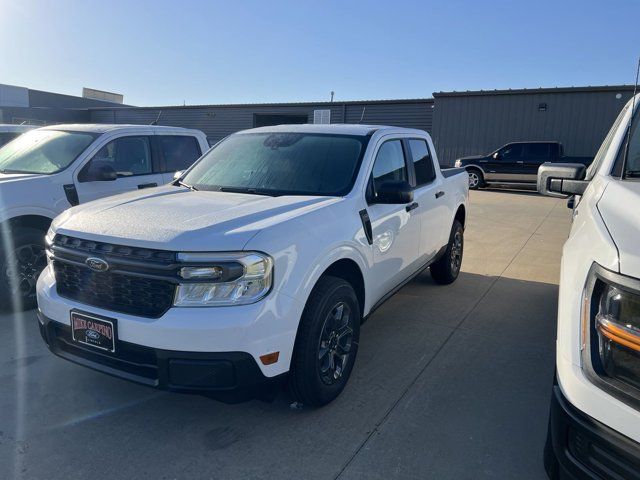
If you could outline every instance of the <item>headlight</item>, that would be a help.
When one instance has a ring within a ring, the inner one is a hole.
[[[461,166],[461,160],[459,159],[457,159],[454,164],[456,168],[462,167]]]
[[[178,285],[173,305],[180,307],[219,306],[242,305],[254,303],[266,296],[271,289],[273,272],[273,262],[270,256],[258,252],[216,253],[178,253],[178,261],[191,264],[181,268],[179,272],[180,277],[187,281]]]
[[[633,403],[640,402],[640,280],[617,274],[594,264],[591,270],[591,277],[585,290],[585,297],[583,317],[583,365],[592,378],[597,378],[598,382],[613,394],[619,396],[624,400],[632,399]]]

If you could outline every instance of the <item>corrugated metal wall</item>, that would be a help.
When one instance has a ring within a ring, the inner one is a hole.
[[[587,90],[581,91],[560,89],[538,93],[520,92],[494,94],[487,92],[468,94],[445,93],[435,95],[435,108],[432,133],[440,163],[444,165],[452,165],[455,159],[463,156],[488,153],[505,144],[514,141],[541,140],[551,140],[563,142],[566,155],[587,156],[594,155],[620,110],[632,94],[632,89],[626,87],[619,89],[605,87],[601,90]],[[546,111],[540,111],[540,104],[546,104]]]
[[[146,108],[120,108],[91,110],[90,121],[97,123],[121,123],[148,124],[159,118],[159,124],[199,129],[205,133],[211,141],[217,141],[234,132],[254,127],[254,114],[286,114],[307,115],[309,123],[313,123],[313,110],[318,109],[331,109],[331,123],[358,123],[366,106],[362,123],[381,124],[423,129],[431,131],[433,113],[433,100],[421,100],[412,102],[400,101],[396,102],[344,103],[335,102],[330,104],[248,105],[235,106],[219,105],[192,107]]]

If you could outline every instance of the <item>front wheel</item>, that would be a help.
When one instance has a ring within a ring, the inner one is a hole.
[[[456,219],[453,223],[448,244],[444,254],[435,262],[431,265],[430,270],[432,278],[439,284],[449,284],[455,281],[459,275],[462,261],[464,242],[464,230],[461,222]]]
[[[476,169],[469,169],[467,171],[469,178],[469,189],[476,190],[484,185],[484,179],[482,174],[483,173]]]
[[[2,247],[0,254],[0,309],[20,311],[35,308],[36,304],[36,284],[38,277],[47,264],[44,239],[45,234],[39,230],[31,228],[20,228],[4,236],[0,243]]]
[[[313,289],[302,316],[294,349],[289,378],[289,388],[295,400],[311,406],[321,406],[329,403],[341,393],[347,382],[354,364],[358,348],[361,314],[358,300],[352,285],[340,278],[328,276],[321,278]]]

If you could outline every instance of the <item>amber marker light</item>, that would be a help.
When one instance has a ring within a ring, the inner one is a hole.
[[[275,352],[274,352],[260,356],[260,359],[264,366],[265,365],[269,365],[273,364],[277,362],[279,358],[279,351]]]

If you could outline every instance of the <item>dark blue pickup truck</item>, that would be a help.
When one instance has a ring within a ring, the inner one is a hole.
[[[558,142],[548,141],[533,141],[529,142],[511,142],[486,155],[465,157],[456,160],[455,167],[465,167],[469,175],[469,185],[472,190],[491,184],[505,184],[512,185],[535,184],[537,180],[537,173],[540,165],[547,162],[558,163],[581,163],[587,166],[592,162],[592,157],[564,156],[562,144]]]

